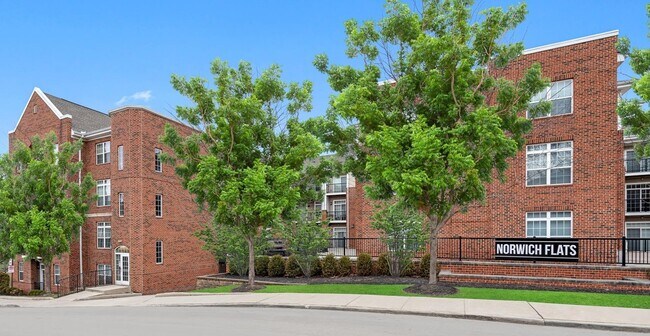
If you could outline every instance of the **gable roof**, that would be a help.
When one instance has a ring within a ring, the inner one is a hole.
[[[72,117],[72,130],[79,132],[89,132],[110,127],[111,123],[108,115],[96,110],[84,106],[52,95],[47,93],[43,93],[61,113],[69,115]]]

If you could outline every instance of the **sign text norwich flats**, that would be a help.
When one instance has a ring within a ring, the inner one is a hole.
[[[555,261],[578,262],[578,240],[569,238],[565,239],[561,238],[556,238],[552,239],[544,238],[512,239],[500,238],[502,239],[495,239],[495,259],[508,260],[528,260]]]

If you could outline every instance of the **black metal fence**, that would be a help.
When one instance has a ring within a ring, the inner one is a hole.
[[[89,287],[94,287],[113,284],[113,278],[110,271],[98,271],[96,270],[74,275],[66,278],[62,278],[59,282],[59,284],[53,287],[53,291],[56,291],[58,297],[82,291]]]
[[[640,159],[629,159],[625,160],[625,163],[626,173],[639,173],[650,172],[650,158],[644,158]]]
[[[632,238],[622,237],[620,238],[577,238],[579,246],[579,263],[610,264],[618,264],[624,266],[628,264],[650,264],[650,238]],[[444,237],[438,238],[437,251],[438,258],[453,260],[473,260],[478,261],[495,260],[495,238]],[[388,247],[382,238],[331,238],[326,253],[332,253],[336,256],[346,256],[355,257],[362,253],[367,253],[373,257],[377,257],[382,254],[388,252]],[[422,245],[414,240],[402,239],[398,248],[407,249],[412,248],[416,258],[421,257],[429,251],[429,245]]]

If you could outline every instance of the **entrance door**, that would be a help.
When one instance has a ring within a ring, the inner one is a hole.
[[[45,269],[45,265],[41,262],[39,262],[39,280],[38,289],[40,290],[44,290],[44,281],[45,277],[44,273]]]
[[[129,252],[116,252],[115,257],[115,285],[129,285],[130,275]]]

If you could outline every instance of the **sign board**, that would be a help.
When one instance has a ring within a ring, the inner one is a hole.
[[[10,274],[14,273],[14,267],[13,265],[9,265],[8,268],[8,269],[7,273]]]
[[[495,238],[495,259],[500,260],[521,260],[550,261],[579,262],[579,244],[577,239],[567,238],[535,238],[517,239]]]

